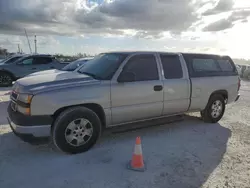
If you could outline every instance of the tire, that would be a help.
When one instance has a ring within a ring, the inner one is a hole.
[[[74,107],[67,109],[60,114],[56,119],[52,127],[52,140],[54,145],[58,149],[66,153],[75,154],[85,152],[92,148],[97,141],[101,134],[101,122],[99,118],[96,113],[91,110],[87,108],[77,106],[79,107]],[[80,142],[84,141],[79,146],[78,141]]]
[[[223,117],[225,110],[225,101],[224,97],[218,94],[215,94],[211,96],[208,103],[206,107],[202,112],[201,110],[201,116],[204,122],[209,123],[216,123]]]
[[[0,87],[7,87],[12,85],[13,79],[11,75],[12,74],[10,74],[6,72],[0,72]]]

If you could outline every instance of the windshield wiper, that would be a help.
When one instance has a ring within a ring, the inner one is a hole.
[[[101,80],[102,80],[102,78],[97,76],[97,75],[87,72],[82,72],[79,70],[76,72],[83,74],[85,74],[94,78],[94,79]]]

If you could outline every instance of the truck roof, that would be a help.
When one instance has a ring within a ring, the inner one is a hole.
[[[225,57],[229,55],[226,55],[216,54],[202,53],[182,53],[180,54],[187,55],[198,55],[211,56],[218,56]]]
[[[204,53],[193,53],[189,52],[191,53],[187,52],[175,52],[159,51],[112,51],[108,52],[105,53],[115,53],[126,54],[141,53],[160,53],[180,55],[180,54],[187,55],[203,55],[210,56],[208,55],[215,56],[227,56],[225,55],[214,54]]]
[[[156,51],[110,51],[105,53],[115,53],[126,54],[141,53],[162,53],[177,54],[181,54],[179,53],[174,52],[170,52]]]

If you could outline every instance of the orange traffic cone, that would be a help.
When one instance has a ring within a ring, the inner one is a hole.
[[[129,169],[137,171],[145,171],[146,169],[145,164],[143,160],[142,149],[141,145],[141,141],[140,137],[137,137],[136,139],[136,143],[134,148],[134,152],[132,158],[133,159],[129,162],[128,167]]]

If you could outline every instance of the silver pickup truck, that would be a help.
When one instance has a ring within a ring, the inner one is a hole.
[[[172,116],[189,112],[200,112],[204,122],[213,123],[218,122],[223,116],[226,104],[239,100],[240,80],[235,66],[231,58],[227,56],[223,56],[203,54],[179,53],[153,52],[110,52],[100,54],[76,71],[55,73],[24,78],[17,80],[14,85],[8,110],[8,121],[14,133],[22,139],[29,142],[32,138],[51,137],[55,146],[62,151],[69,153],[80,153],[88,150],[95,144],[103,129],[114,126]]]

